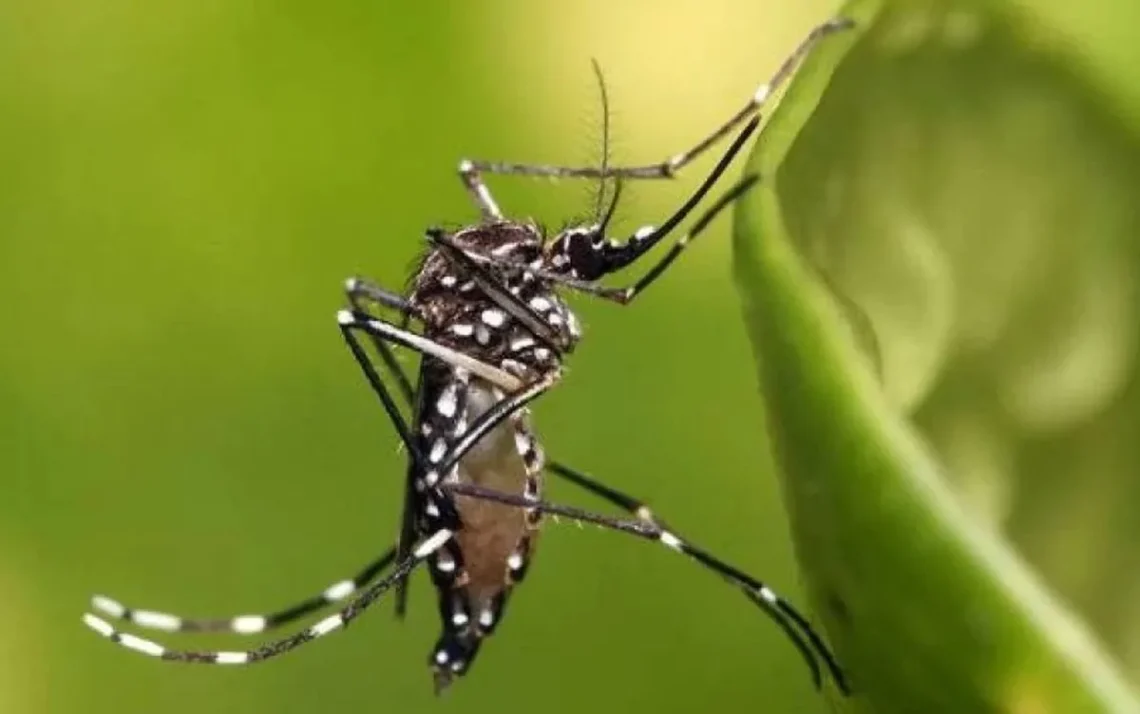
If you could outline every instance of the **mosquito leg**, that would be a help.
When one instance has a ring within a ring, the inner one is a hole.
[[[758,181],[759,177],[753,174],[740,181],[723,195],[696,220],[691,228],[672,245],[666,254],[632,285],[624,288],[606,288],[596,294],[624,305],[631,303],[635,297],[660,277],[680,255],[695,237],[704,231],[717,216],[738,199]]]
[[[398,311],[406,317],[418,316],[415,309],[404,297],[387,290],[364,278],[353,277],[346,280],[345,291],[349,302],[355,312],[367,315],[366,302],[370,301]],[[398,387],[408,405],[413,407],[414,391],[411,382],[402,368],[388,342],[370,335],[372,343],[388,370],[396,379]],[[401,328],[406,329],[406,324]]]
[[[610,498],[604,491],[615,494],[617,493],[583,475],[571,468],[555,461],[549,461],[547,467],[558,475],[574,482],[586,489],[608,499]],[[411,381],[407,374],[398,363],[394,363],[392,369],[400,384],[407,385],[407,389],[400,389],[408,407],[414,407],[414,391],[411,387]],[[381,340],[377,340],[377,349],[391,353],[390,347]],[[625,509],[624,503],[614,500],[610,501]],[[575,474],[578,480],[568,474]],[[634,514],[635,510],[626,509]],[[585,482],[592,484],[588,487]]]
[[[820,686],[821,677],[816,654],[821,658],[839,688],[845,693],[849,691],[842,671],[820,636],[814,630],[803,615],[765,584],[704,550],[681,539],[675,532],[643,519],[627,520],[597,514],[578,508],[544,502],[467,483],[446,483],[442,488],[454,494],[468,496],[556,515],[572,520],[626,533],[648,540],[659,542],[667,548],[686,555],[744,590],[751,600],[779,625],[804,657],[816,686]]]
[[[551,462],[546,465],[546,470],[634,516],[638,519],[661,530],[668,530],[666,524],[655,516],[651,509],[645,502],[610,487],[576,469],[557,462]]]
[[[673,177],[677,172],[758,112],[771,95],[777,91],[790,77],[800,62],[823,37],[853,27],[854,22],[845,18],[834,18],[813,28],[766,82],[760,85],[744,105],[726,121],[689,148],[659,163],[638,166],[580,167],[484,161],[462,161],[459,168],[469,189],[479,202],[478,186],[489,197],[479,178],[481,173],[523,176],[565,178],[589,178],[618,177],[638,179],[660,179]],[[474,176],[474,183],[468,183],[466,176]],[[480,204],[495,208],[493,202]]]
[[[170,632],[226,632],[238,634],[254,634],[268,631],[284,626],[352,595],[373,579],[395,560],[395,547],[391,547],[352,577],[334,583],[320,593],[288,607],[271,613],[258,615],[241,615],[225,618],[188,618],[162,612],[128,607],[113,599],[100,595],[94,596],[91,603],[94,610],[108,617],[129,622],[139,627]]]
[[[376,337],[435,358],[450,365],[464,369],[505,390],[514,390],[520,388],[523,384],[519,378],[494,366],[471,357],[425,337],[395,325],[385,320],[361,313],[348,310],[343,310],[338,313],[338,321],[343,332],[347,333],[359,330]]]
[[[506,372],[412,332],[400,328],[384,320],[348,310],[338,312],[338,321],[342,333],[352,353],[384,407],[408,452],[419,467],[423,467],[428,463],[420,452],[406,421],[402,415],[388,388],[372,364],[356,336],[358,330],[377,339],[394,343],[434,357],[454,366],[463,368],[486,379],[492,383],[507,389],[515,389],[521,386],[521,380]]]
[[[346,626],[363,612],[396,583],[405,578],[423,561],[429,557],[453,537],[453,531],[441,529],[419,543],[409,557],[399,563],[389,575],[372,584],[342,610],[291,636],[245,651],[184,651],[170,649],[156,642],[118,631],[102,618],[89,613],[84,615],[83,621],[99,634],[122,646],[156,658],[172,661],[218,664],[246,664],[263,661],[286,653]]]
[[[488,221],[499,220],[503,217],[501,212],[485,183],[481,175],[483,171],[495,171],[481,162],[475,162],[465,159],[460,162],[458,169],[459,176],[470,196],[480,211],[484,219]]]

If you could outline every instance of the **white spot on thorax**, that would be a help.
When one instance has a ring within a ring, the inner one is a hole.
[[[513,337],[510,342],[510,349],[515,352],[523,350],[535,345],[535,341],[533,337],[524,334],[519,336]]]
[[[506,318],[504,313],[500,310],[496,309],[484,309],[481,314],[481,320],[487,325],[494,328],[501,327],[504,323]]]

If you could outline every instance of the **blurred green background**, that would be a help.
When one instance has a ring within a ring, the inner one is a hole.
[[[450,3],[277,3],[7,0],[0,5],[0,477],[0,712],[399,711],[413,710],[712,711],[723,707],[822,712],[797,654],[777,631],[727,586],[664,550],[595,529],[550,525],[529,578],[471,675],[435,702],[425,661],[439,628],[427,578],[415,578],[409,621],[397,625],[386,603],[344,633],[269,664],[246,669],[169,666],[116,649],[78,623],[90,593],[102,591],[137,605],[188,614],[226,614],[277,608],[345,576],[389,543],[396,532],[404,460],[385,418],[342,343],[333,319],[344,277],[361,273],[400,287],[428,224],[461,224],[476,218],[453,171],[460,157],[589,162],[599,157],[600,111],[588,60],[596,56],[609,77],[617,160],[654,160],[676,152],[737,106],[811,25],[829,16],[832,2],[702,2]],[[563,385],[535,409],[549,453],[647,499],[679,530],[800,599],[786,528],[760,427],[754,372],[731,281],[724,221],[632,309],[577,300],[588,334]],[[1112,12],[1126,0],[1104,0],[1081,11],[1054,0],[1038,8],[1076,46],[1089,44],[1088,64],[1136,107],[1140,52]],[[590,210],[590,186],[492,179],[502,207],[555,225]],[[698,179],[707,160],[678,182],[628,187],[619,229],[658,220]],[[180,645],[236,645],[222,638],[170,638]],[[593,503],[570,488],[554,485],[556,500]]]

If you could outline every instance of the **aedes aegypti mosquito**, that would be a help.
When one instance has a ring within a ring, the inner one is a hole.
[[[427,231],[429,247],[404,296],[358,278],[347,281],[348,308],[337,314],[341,333],[395,427],[409,457],[402,525],[397,543],[353,577],[331,585],[320,594],[274,613],[215,619],[193,619],[125,606],[103,595],[93,598],[92,606],[104,616],[167,632],[214,631],[248,634],[267,632],[356,595],[343,609],[288,637],[245,651],[181,651],[116,629],[103,618],[87,613],[83,621],[98,633],[129,649],[164,660],[242,665],[275,657],[346,626],[388,590],[397,588],[397,612],[403,614],[408,574],[426,560],[436,589],[444,629],[430,657],[438,692],[469,669],[483,640],[499,625],[512,587],[521,581],[530,563],[543,514],[551,514],[635,535],[684,554],[736,586],[786,633],[808,664],[816,687],[822,683],[818,657],[844,693],[847,688],[839,666],[804,616],[763,583],[688,541],[655,516],[645,504],[562,464],[547,460],[530,425],[528,404],[560,381],[562,361],[581,337],[578,321],[557,290],[570,289],[626,305],[657,279],[708,224],[757,180],[749,175],[718,198],[641,278],[625,288],[603,287],[596,281],[635,263],[687,218],[713,187],[759,125],[759,109],[819,39],[852,23],[836,18],[813,29],[742,109],[694,146],[657,165],[583,168],[461,161],[458,174],[482,215],[480,222],[450,233],[435,228]],[[607,207],[600,196],[594,224],[569,227],[548,239],[534,222],[505,219],[482,178],[482,173],[598,179],[603,195],[607,178],[616,181]],[[743,123],[743,128],[697,190],[659,226],[644,226],[623,242],[605,235],[618,202],[622,180],[668,178]],[[542,477],[545,470],[625,510],[632,517],[616,518],[542,501]],[[418,382],[414,387],[395,358],[396,345],[421,354]],[[385,381],[365,350],[360,337],[365,335],[391,374]],[[368,309],[377,306],[400,313],[401,323],[386,321]],[[393,391],[413,410],[411,421],[405,419]],[[423,327],[418,333],[408,328],[413,319]]]

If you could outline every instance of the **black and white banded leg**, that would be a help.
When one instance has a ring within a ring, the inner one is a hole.
[[[822,38],[833,33],[851,28],[854,23],[846,18],[834,18],[813,28],[767,81],[760,85],[744,105],[726,121],[691,147],[657,163],[637,166],[595,166],[579,167],[470,160],[460,162],[460,174],[465,184],[488,217],[500,217],[499,212],[481,178],[482,173],[505,175],[560,178],[596,178],[615,177],[633,179],[657,179],[672,178],[676,173],[757,113],[771,96],[789,79],[800,62]]]
[[[764,583],[683,539],[674,531],[664,528],[643,505],[580,474],[576,474],[576,482],[585,487],[588,481],[594,488],[587,488],[600,495],[607,492],[638,509],[636,520],[626,520],[598,514],[578,508],[536,500],[467,483],[447,483],[443,488],[451,493],[516,506],[599,526],[660,543],[671,550],[684,554],[736,585],[779,626],[800,652],[809,668],[816,688],[821,687],[821,674],[817,657],[822,660],[839,689],[846,694],[849,690],[844,674],[822,639],[802,614]],[[565,476],[567,470],[563,469],[560,475]]]
[[[442,529],[420,542],[413,550],[410,556],[398,564],[391,573],[371,585],[341,610],[290,636],[264,644],[254,649],[239,651],[200,651],[171,649],[154,641],[116,630],[110,623],[98,616],[88,613],[83,616],[83,621],[97,633],[124,647],[149,656],[170,661],[233,665],[259,662],[290,652],[303,645],[345,627],[375,602],[395,584],[405,578],[421,563],[428,558],[452,538],[452,530]]]
[[[351,577],[335,582],[320,593],[288,607],[266,614],[249,614],[220,618],[189,618],[158,611],[129,607],[107,596],[97,595],[92,598],[91,605],[95,611],[106,617],[125,621],[142,628],[172,632],[225,632],[237,634],[257,634],[282,627],[348,598],[357,592],[381,573],[396,559],[396,548],[392,547]]]

